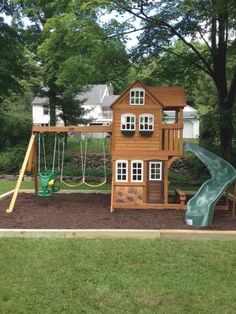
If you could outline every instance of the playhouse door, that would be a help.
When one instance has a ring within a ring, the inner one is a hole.
[[[148,203],[160,203],[160,204],[164,202],[164,193],[163,178],[163,174],[164,162],[163,161],[151,160],[153,161],[148,161],[148,167],[147,171],[148,175],[147,194],[147,199]]]

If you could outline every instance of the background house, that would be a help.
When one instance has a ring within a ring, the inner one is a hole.
[[[37,96],[33,99],[32,104],[32,117],[33,125],[44,126],[48,126],[51,124],[50,123],[49,102],[48,97],[41,97]],[[60,110],[56,109],[57,123],[57,125],[64,125],[63,121],[59,116],[61,112]]]
[[[89,85],[85,91],[76,95],[76,100],[80,100],[83,113],[82,118],[88,120],[90,124],[102,125],[106,125],[112,121],[112,113],[111,106],[120,95],[113,95],[113,89],[111,84],[98,84],[96,85]],[[199,116],[197,110],[190,106],[186,105],[183,111],[183,121],[184,125],[183,134],[183,138],[197,138],[199,135]],[[32,105],[33,125],[39,125],[46,126],[50,124],[49,104],[48,97],[38,97],[38,96],[33,99]],[[175,123],[175,112],[171,110],[166,110],[164,116],[164,121],[167,123]],[[159,94],[159,97],[162,97],[167,104],[170,100],[168,94],[165,93],[165,88],[160,88],[156,89]],[[60,117],[61,110],[56,109],[57,121],[57,125],[63,125],[63,122]],[[94,133],[93,136],[98,137]]]
[[[82,118],[87,120],[91,122],[112,122],[112,114],[111,105],[118,96],[113,94],[113,89],[111,84],[99,84],[97,85],[89,85],[85,91],[76,95],[75,99],[79,101],[82,109],[83,114]],[[42,97],[36,96],[32,103],[32,108],[33,124],[36,125],[46,126],[50,124],[49,100],[48,97]],[[57,125],[63,125],[62,119],[60,118],[61,110],[57,109],[56,111],[57,121]]]

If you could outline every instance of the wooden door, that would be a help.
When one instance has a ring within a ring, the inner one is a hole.
[[[148,203],[155,203],[160,204],[164,202],[164,188],[163,179],[164,161],[152,160],[147,162],[147,167],[148,167],[147,171],[148,175],[147,180],[147,194],[148,192],[147,199]]]

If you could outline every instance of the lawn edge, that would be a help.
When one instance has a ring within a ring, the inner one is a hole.
[[[175,230],[170,229],[148,230],[120,229],[119,230],[115,229],[0,229],[0,237],[10,237],[33,238],[80,238],[95,239],[100,238],[104,239],[121,238],[153,239],[186,240],[236,240],[236,231],[225,231],[193,230],[183,230],[179,229]]]

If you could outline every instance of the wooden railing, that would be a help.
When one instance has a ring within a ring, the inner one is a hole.
[[[183,125],[177,124],[166,124],[161,126],[162,132],[161,150],[169,153],[178,154],[182,154],[183,150]]]

